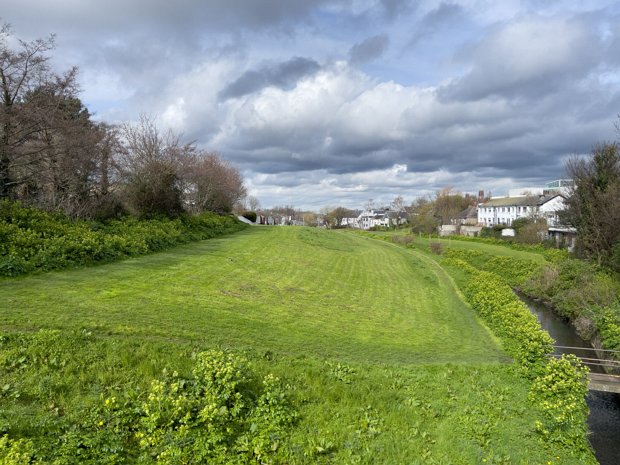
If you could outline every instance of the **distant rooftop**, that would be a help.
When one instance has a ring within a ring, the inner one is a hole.
[[[551,194],[553,195],[537,196],[539,195],[531,196],[503,197],[497,197],[479,205],[482,207],[495,207],[518,206],[539,206],[544,204],[550,200],[561,194]]]

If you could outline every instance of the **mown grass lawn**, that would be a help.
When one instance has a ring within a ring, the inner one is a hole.
[[[579,464],[581,459],[567,455],[563,446],[543,444],[533,428],[539,414],[527,402],[527,384],[517,375],[494,338],[460,299],[447,275],[433,260],[417,251],[356,235],[305,228],[252,228],[235,235],[179,247],[163,253],[112,264],[0,281],[0,388],[0,437],[31,439],[41,458],[59,463],[87,463],[86,451],[80,458],[72,445],[89,451],[92,463],[100,463],[94,455],[104,443],[102,457],[114,451],[127,462],[136,458],[135,442],[107,445],[106,419],[98,416],[105,399],[118,398],[120,404],[131,395],[144,399],[152,381],[162,378],[163,368],[189,377],[195,352],[220,347],[243,355],[256,374],[272,373],[280,379],[298,419],[275,451],[275,463],[454,464]]]
[[[35,328],[93,329],[105,333],[148,337],[157,336],[205,341],[213,345],[335,357],[353,361],[411,364],[426,362],[492,362],[501,359],[502,355],[489,333],[457,296],[442,270],[403,250],[363,238],[304,228],[254,228],[241,234],[176,248],[172,251],[103,266],[0,281],[0,308],[9,309],[1,323],[5,331]]]
[[[453,239],[449,237],[433,237],[429,239],[429,235],[411,233],[409,229],[401,229],[396,231],[380,231],[372,233],[389,237],[394,236],[412,235],[415,245],[429,251],[431,242],[437,242],[441,244],[444,250],[450,248],[461,250],[469,250],[481,252],[493,256],[503,256],[516,258],[524,260],[530,260],[537,263],[544,263],[546,258],[540,253],[524,250],[520,250],[502,245],[489,244],[481,241]]]

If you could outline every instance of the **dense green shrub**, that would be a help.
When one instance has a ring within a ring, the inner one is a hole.
[[[615,305],[606,307],[599,311],[598,325],[604,349],[620,351],[620,302],[617,302]],[[616,359],[620,359],[620,357],[616,357]]]
[[[560,315],[574,320],[585,312],[590,313],[595,312],[597,308],[602,308],[613,304],[618,301],[620,287],[613,277],[603,272],[594,265],[581,260],[571,259],[565,259],[551,263],[540,269],[527,280],[522,283],[523,290],[528,294],[544,300],[552,305]]]
[[[246,361],[235,355],[218,351],[207,351],[196,355],[192,379],[185,379],[173,373],[162,380],[154,381],[146,399],[142,402],[141,409],[142,414],[135,428],[142,456],[161,464],[191,464],[214,463],[224,464],[265,463],[276,453],[280,442],[295,418],[295,414],[288,405],[279,380],[271,375],[266,375],[260,383],[253,380]]]
[[[0,437],[0,464],[5,465],[26,465],[41,464],[41,462],[35,458],[34,449],[32,442],[24,439],[11,440],[5,435]]]
[[[257,216],[256,212],[250,211],[247,211],[243,212],[242,216],[250,221],[255,222],[256,222],[257,218]]]
[[[588,409],[585,399],[587,394],[588,370],[575,355],[565,355],[558,359],[554,358],[548,362],[542,375],[533,382],[529,395],[530,400],[543,412],[543,421],[537,421],[536,426],[537,431],[547,440],[587,451],[587,446],[583,439],[587,433],[587,424],[585,420],[588,414]]]
[[[464,291],[465,297],[469,303],[502,341],[505,349],[513,358],[525,377],[532,380],[529,398],[533,405],[542,411],[544,421],[538,421],[535,426],[537,431],[546,440],[560,443],[580,452],[587,452],[589,447],[586,438],[588,409],[584,399],[587,392],[587,370],[576,357],[567,357],[557,360],[549,357],[552,351],[553,340],[546,331],[542,330],[537,319],[514,293],[508,284],[499,276],[491,272],[478,270],[464,261],[454,258],[449,258],[442,261],[446,265],[459,268],[467,273],[468,279]]]
[[[497,336],[501,338],[507,351],[524,370],[529,378],[538,375],[546,360],[546,356],[551,353],[553,340],[546,332],[542,330],[536,318],[529,310],[515,295],[505,281],[493,273],[477,270],[463,262],[452,262],[469,271],[470,276],[467,286],[463,290],[467,300],[477,312],[487,323]]]
[[[246,226],[229,216],[221,216],[210,213],[193,216],[186,215],[173,219],[164,218],[145,220],[141,220],[131,217],[103,222],[93,222],[73,220],[58,214],[51,214],[36,209],[24,207],[17,203],[1,200],[0,205],[0,276],[15,276],[39,270],[43,271],[73,266],[78,266],[139,255],[164,249],[180,243],[210,238],[240,230]]]

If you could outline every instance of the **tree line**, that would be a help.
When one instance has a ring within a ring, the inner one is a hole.
[[[78,97],[77,67],[60,74],[53,71],[50,62],[55,36],[28,41],[15,38],[8,23],[0,27],[0,199],[15,200],[50,211],[60,211],[75,218],[106,218],[128,213],[144,217],[161,215],[174,216],[184,212],[212,211],[227,214],[246,193],[241,174],[236,168],[216,154],[199,149],[195,143],[183,143],[177,133],[159,130],[151,117],[142,116],[139,122],[114,125],[94,121],[93,116]]]
[[[574,186],[566,202],[567,207],[564,213],[564,221],[577,229],[577,253],[580,257],[589,259],[614,270],[620,273],[620,146],[615,141],[596,145],[589,157],[572,157],[566,164],[567,173],[574,182]],[[616,128],[620,135],[620,127],[617,122]]]

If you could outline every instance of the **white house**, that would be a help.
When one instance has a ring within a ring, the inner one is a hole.
[[[405,212],[397,212],[386,209],[384,210],[365,210],[357,217],[357,227],[366,230],[376,227],[388,227],[391,225],[399,225],[407,223],[407,216]]]
[[[342,227],[358,228],[360,227],[358,221],[358,220],[360,216],[363,212],[360,210],[350,211],[350,216],[342,218],[340,225]]]
[[[478,223],[488,227],[500,224],[511,226],[514,220],[521,218],[545,218],[549,227],[557,226],[559,223],[558,213],[564,209],[564,197],[559,194],[553,194],[551,195],[537,195],[527,196],[494,198],[484,203],[479,204],[478,209]]]

